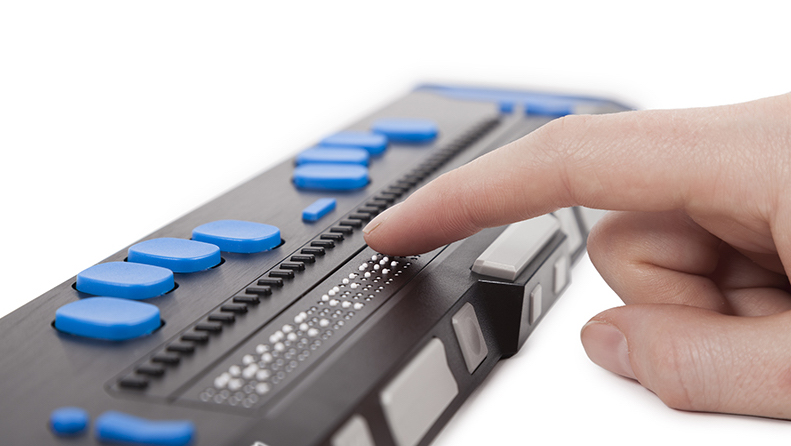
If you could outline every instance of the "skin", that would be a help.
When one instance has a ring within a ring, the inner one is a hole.
[[[791,290],[785,265],[791,265],[791,94],[741,104],[685,110],[640,111],[596,116],[568,116],[553,121],[526,136],[434,180],[369,223],[365,230],[367,243],[376,250],[393,255],[418,254],[471,235],[484,228],[504,225],[573,205],[612,210],[593,229],[587,246],[592,262],[626,305],[599,313],[582,328],[581,340],[592,361],[615,373],[638,381],[671,407],[684,410],[732,413],[791,419]]]

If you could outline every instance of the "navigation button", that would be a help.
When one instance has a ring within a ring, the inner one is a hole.
[[[364,166],[349,164],[336,164],[324,163],[322,164],[307,164],[296,167],[294,171],[293,182],[299,188],[304,189],[327,190],[353,190],[365,187],[369,183],[368,169]]]
[[[173,421],[162,421],[145,419],[114,411],[108,411],[99,416],[96,420],[95,431],[96,436],[99,441],[117,442],[123,442],[140,445],[185,446],[191,442],[195,432],[195,425],[190,421],[183,420]]]
[[[69,303],[62,306],[56,311],[55,328],[63,332],[84,337],[117,341],[137,338],[149,334],[159,328],[161,324],[159,309],[154,305],[126,299],[107,297],[92,297]]]
[[[128,262],[147,264],[166,268],[177,273],[190,273],[205,270],[218,265],[221,261],[220,248],[215,245],[192,240],[173,238],[157,238],[138,243],[128,248]]]
[[[357,147],[365,149],[372,155],[377,155],[382,153],[386,150],[388,143],[386,135],[368,132],[347,131],[345,132],[340,132],[325,138],[319,143],[320,146],[333,147]]]
[[[192,236],[194,240],[216,245],[223,251],[238,253],[256,253],[270,250],[280,245],[281,241],[280,230],[274,226],[255,222],[236,220],[219,220],[201,225],[193,229]]]
[[[426,143],[435,139],[438,133],[438,127],[436,123],[430,120],[423,119],[393,118],[376,120],[372,126],[372,131],[385,135],[390,142],[411,144],[420,143]]]
[[[355,164],[367,166],[369,162],[369,154],[365,149],[359,148],[341,148],[319,147],[305,150],[297,155],[296,160],[297,165],[301,165],[315,163],[350,164]]]
[[[105,296],[139,300],[159,296],[173,289],[175,285],[172,271],[158,266],[127,262],[109,262],[92,266],[78,274],[76,280],[76,290],[98,296]]]

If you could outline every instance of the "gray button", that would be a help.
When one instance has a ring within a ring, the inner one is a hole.
[[[452,324],[461,348],[462,353],[469,373],[472,373],[480,364],[487,355],[488,351],[476,314],[472,305],[468,301],[462,307],[452,318]]]
[[[573,209],[569,208],[562,208],[553,213],[558,218],[562,231],[567,235],[569,246],[569,251],[572,253],[576,252],[583,242],[582,234],[578,225]]]
[[[490,276],[512,281],[518,276],[536,255],[557,232],[560,228],[559,220],[550,214],[512,224],[474,261],[472,271],[482,275]]]
[[[381,392],[380,401],[387,421],[397,446],[415,446],[443,412],[458,393],[458,386],[448,365],[444,345],[440,339],[434,337],[389,384]]]
[[[569,264],[568,257],[564,256],[559,258],[558,258],[554,265],[554,292],[556,295],[561,292],[568,282]]]
[[[530,293],[530,323],[531,325],[535,323],[541,315],[543,307],[543,290],[541,284],[537,284]]]
[[[361,415],[355,413],[333,436],[331,442],[332,446],[375,446],[370,430],[366,421]]]

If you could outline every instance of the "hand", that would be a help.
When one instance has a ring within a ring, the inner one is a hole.
[[[581,339],[590,358],[602,367],[640,382],[672,408],[745,414],[791,419],[791,290],[786,272],[791,268],[791,98],[790,94],[742,104],[702,109],[630,112],[598,116],[570,116],[554,120],[527,136],[440,177],[373,220],[365,229],[367,244],[379,251],[395,255],[417,254],[476,233],[482,228],[503,225],[574,205],[611,210],[593,229],[587,244],[591,261],[627,305],[600,313],[582,328]]]

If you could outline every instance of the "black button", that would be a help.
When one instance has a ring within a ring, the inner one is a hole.
[[[136,368],[136,373],[149,376],[154,376],[156,377],[163,376],[166,370],[162,367],[153,365],[143,365]]]
[[[317,247],[328,248],[334,248],[335,244],[333,241],[329,240],[317,240],[311,242],[311,246]]]
[[[177,355],[166,353],[162,353],[156,355],[151,358],[151,362],[158,363],[169,365],[177,365],[180,361],[180,357]]]
[[[380,210],[385,208],[388,207],[389,203],[387,201],[378,199],[374,199],[368,202],[367,201],[366,206],[374,207],[380,209]]]
[[[365,213],[373,215],[375,215],[379,213],[379,209],[378,209],[374,207],[366,206],[358,209],[357,212],[361,213]]]
[[[270,286],[281,287],[283,286],[283,280],[280,278],[262,278],[258,280],[257,284],[260,285]]]
[[[339,226],[335,227],[331,227],[330,232],[335,233],[347,234],[351,234],[353,232],[353,228],[346,226]]]
[[[294,277],[294,273],[293,271],[283,270],[274,270],[269,273],[270,278],[271,277],[285,278],[289,278],[289,279]]]
[[[325,250],[324,248],[316,247],[310,247],[306,248],[302,248],[301,253],[306,254],[310,254],[318,256],[322,256],[325,255]]]
[[[208,316],[208,321],[227,323],[231,323],[235,321],[235,317],[233,314],[223,313],[215,313],[217,314],[212,314]]]
[[[389,202],[390,203],[394,202],[400,195],[401,194],[397,194],[388,192],[381,192],[374,198],[377,199],[384,200]]]
[[[359,220],[363,221],[367,221],[371,219],[371,215],[366,213],[353,213],[348,215],[348,218],[351,219]]]
[[[259,297],[257,296],[252,296],[243,295],[239,296],[235,296],[233,299],[234,302],[254,305],[259,303],[260,301]]]
[[[267,286],[253,286],[249,287],[245,290],[247,294],[262,295],[267,296],[272,294],[272,290],[271,287]]]
[[[338,225],[344,226],[348,226],[356,228],[358,228],[362,226],[362,221],[358,220],[341,220]]]
[[[240,304],[228,304],[221,306],[221,311],[224,312],[235,313],[240,314],[247,313],[248,310],[246,305]]]
[[[182,353],[193,353],[196,347],[192,344],[178,343],[174,343],[167,346],[166,349],[168,351]]]
[[[402,180],[397,180],[395,183],[396,186],[403,187],[409,189],[413,188],[417,183],[417,181],[412,179],[413,180],[407,179],[400,179]]]
[[[390,193],[396,194],[400,196],[401,195],[408,190],[405,188],[400,186],[392,185],[387,188],[386,191]]]
[[[148,381],[145,379],[137,377],[125,377],[119,381],[120,387],[134,389],[145,389],[148,385]]]
[[[222,325],[218,323],[209,322],[207,323],[200,323],[195,326],[195,330],[200,331],[215,333],[222,332]]]
[[[186,341],[200,343],[205,343],[209,341],[209,336],[205,333],[189,333],[182,335],[181,340]]]
[[[280,269],[290,270],[303,271],[305,268],[305,264],[300,262],[284,262],[280,264]]]
[[[315,256],[308,254],[301,254],[297,255],[293,255],[290,260],[297,262],[311,263],[315,263]]]

